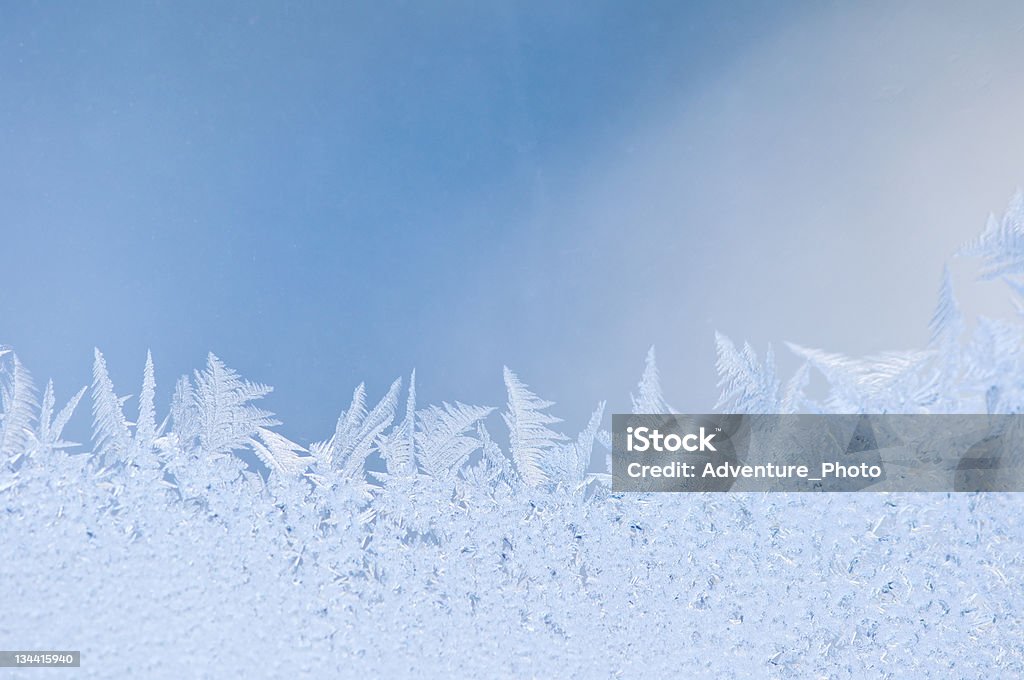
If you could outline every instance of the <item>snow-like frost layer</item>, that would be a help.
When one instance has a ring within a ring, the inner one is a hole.
[[[374,500],[378,515],[373,525],[343,515],[325,536],[313,504],[280,487],[278,499],[239,484],[207,510],[154,494],[154,477],[141,472],[112,480],[121,510],[92,503],[102,498],[78,461],[66,459],[63,478],[31,474],[2,498],[0,581],[4,605],[0,637],[22,648],[82,649],[83,666],[68,677],[517,677],[887,677],[1017,677],[1024,674],[1024,624],[1019,613],[1024,562],[1021,550],[1021,497],[1010,494],[706,495],[590,498],[562,492],[485,498],[466,495],[449,504],[428,481]],[[340,507],[359,500],[342,492],[323,499]],[[426,533],[410,541],[412,525]]]

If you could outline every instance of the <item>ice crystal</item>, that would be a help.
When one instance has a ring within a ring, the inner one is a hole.
[[[81,649],[84,657],[75,677],[967,677],[1024,675],[1023,565],[1020,499],[1014,494],[713,495],[612,494],[593,444],[608,444],[603,401],[577,434],[556,429],[560,421],[511,369],[505,368],[507,451],[490,432],[494,408],[458,403],[417,406],[415,373],[404,392],[397,379],[371,409],[360,384],[329,438],[306,450],[280,433],[272,413],[255,405],[271,388],[244,380],[211,353],[205,368],[178,380],[167,419],[157,417],[155,364],[147,355],[135,422],[129,421],[101,353],[96,351],[91,399],[94,424],[92,452],[79,451],[62,433],[85,390],[77,391],[56,415],[57,391],[48,382],[40,401],[29,372],[10,348],[0,346],[0,602],[0,637],[10,649]],[[980,318],[970,333],[945,275],[926,348],[859,359],[790,344],[804,363],[784,381],[770,349],[761,359],[751,346],[717,336],[722,409],[754,412],[1020,412],[1024,407],[1021,324]],[[986,258],[986,273],[1014,284],[1024,275],[1020,198],[966,251]],[[652,348],[632,405],[637,413],[667,411]],[[812,370],[827,384],[821,395],[808,393]],[[235,454],[248,450],[260,465]]]

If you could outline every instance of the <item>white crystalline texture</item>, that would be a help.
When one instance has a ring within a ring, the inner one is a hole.
[[[1024,677],[1024,532],[1021,494],[611,494],[606,469],[592,461],[593,443],[609,444],[602,402],[578,435],[556,431],[551,405],[505,368],[507,451],[488,432],[494,409],[457,403],[417,409],[413,378],[404,393],[398,380],[371,409],[361,384],[330,438],[305,450],[275,430],[273,414],[252,404],[271,388],[243,380],[212,353],[205,369],[178,381],[169,419],[162,422],[154,412],[155,372],[147,357],[138,405],[128,414],[97,351],[92,391],[93,451],[79,452],[61,434],[83,392],[59,409],[52,383],[40,398],[32,378],[10,348],[0,346],[0,641],[6,649],[81,649],[82,668],[44,674],[82,678],[169,677],[715,677],[719,678]],[[1021,325],[983,318],[968,333],[946,275],[928,348],[859,359],[793,346],[806,364],[788,380],[779,379],[774,359],[718,336],[721,408],[735,412],[1021,412],[1024,407]],[[993,224],[968,250],[987,259],[986,275],[1004,277],[1017,292],[1024,277],[1022,202],[1016,198],[1007,217]],[[667,409],[652,349],[633,403],[634,410]],[[821,372],[828,390],[819,396],[806,393],[811,370]],[[246,448],[262,466],[235,455]]]

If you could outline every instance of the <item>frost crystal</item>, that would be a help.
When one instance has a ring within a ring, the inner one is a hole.
[[[61,435],[85,390],[76,392],[59,412],[52,382],[39,400],[31,376],[10,348],[0,345],[0,602],[0,638],[9,649],[81,649],[83,662],[75,677],[969,677],[1024,676],[1024,569],[1020,498],[1012,494],[613,495],[592,459],[595,441],[608,446],[603,401],[575,437],[558,432],[550,407],[506,367],[508,451],[503,451],[488,429],[495,409],[458,403],[417,407],[415,373],[404,393],[397,379],[371,409],[360,384],[329,438],[306,450],[277,431],[273,414],[254,405],[272,388],[244,380],[211,353],[204,369],[178,380],[168,419],[157,419],[155,366],[147,355],[134,423],[128,421],[102,355],[96,351],[92,389],[93,451],[79,452]],[[1021,323],[979,318],[970,333],[945,275],[927,348],[860,359],[790,344],[804,364],[786,381],[778,376],[774,356],[717,336],[722,409],[752,412],[1021,412],[1024,408]],[[1018,294],[1024,273],[1021,198],[966,251],[985,258],[987,275],[1004,278]],[[637,413],[668,411],[651,349],[632,406]],[[827,384],[822,393],[809,393],[812,370]],[[254,452],[258,466],[237,454]]]

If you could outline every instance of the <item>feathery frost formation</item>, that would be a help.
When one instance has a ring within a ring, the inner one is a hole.
[[[305,448],[283,436],[273,413],[257,405],[272,388],[245,380],[211,353],[204,368],[178,380],[167,417],[156,413],[157,374],[147,354],[138,401],[117,395],[102,354],[96,350],[90,399],[93,427],[91,453],[62,436],[86,389],[77,390],[60,410],[52,381],[40,397],[31,376],[10,347],[0,346],[0,581],[4,604],[0,635],[14,649],[74,648],[83,650],[82,677],[408,676],[609,677],[712,675],[719,677],[1024,675],[1020,501],[1013,495],[620,495],[610,493],[604,401],[573,436],[559,431],[551,407],[507,367],[503,433],[493,437],[495,408],[455,403],[421,406],[416,399],[416,374],[394,381],[376,403],[360,383],[329,438]],[[789,344],[803,365],[786,380],[779,376],[771,347],[764,357],[717,334],[720,409],[737,412],[1019,412],[1024,408],[1021,322],[982,318],[966,323],[945,272],[926,348],[859,358]],[[1017,195],[1003,220],[994,220],[961,254],[983,258],[985,277],[1004,279],[1016,295],[1024,294],[1024,199]],[[652,347],[631,403],[634,413],[668,412]],[[810,394],[814,372],[827,387]]]
[[[948,267],[942,273],[938,301],[929,326],[930,340],[926,347],[907,351],[890,351],[861,359],[787,343],[790,350],[804,363],[781,389],[770,346],[762,363],[749,343],[738,350],[727,337],[717,335],[721,397],[717,406],[731,412],[944,413],[1018,413],[1024,410],[1024,372],[1022,365],[1024,326],[1021,321],[977,317],[971,331],[955,298]],[[1024,194],[1017,192],[1002,220],[991,217],[983,234],[963,247],[957,255],[982,258],[982,279],[1000,279],[1007,284],[1020,311],[1024,315]],[[828,386],[823,396],[814,400],[805,393],[812,369],[822,376]]]

